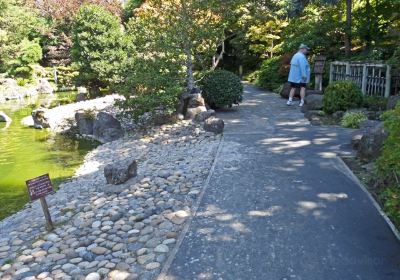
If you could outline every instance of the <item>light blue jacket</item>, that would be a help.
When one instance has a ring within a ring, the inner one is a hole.
[[[297,52],[293,57],[290,63],[291,64],[288,81],[294,83],[309,83],[310,81],[310,76],[311,72],[310,70],[310,66],[306,57],[303,53],[299,52]]]

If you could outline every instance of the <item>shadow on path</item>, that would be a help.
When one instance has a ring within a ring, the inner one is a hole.
[[[189,229],[173,261],[165,279],[192,279],[273,280],[294,279],[298,280],[387,279],[400,279],[400,244],[365,192],[360,188],[337,157],[352,153],[349,143],[351,131],[337,127],[313,127],[305,120],[298,107],[288,107],[277,95],[246,86],[245,101],[239,108],[220,113],[226,124],[224,140],[211,180]]]

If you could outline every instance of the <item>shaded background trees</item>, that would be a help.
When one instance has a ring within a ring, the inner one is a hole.
[[[96,84],[108,87],[123,84],[127,86],[121,90],[131,92],[166,92],[167,88],[185,87],[190,90],[208,69],[224,68],[245,76],[261,69],[265,73],[274,73],[277,81],[268,77],[268,83],[271,87],[286,75],[288,60],[300,43],[307,43],[312,49],[314,54],[324,54],[330,59],[342,59],[384,61],[389,60],[396,66],[395,51],[399,44],[400,12],[400,1],[378,0],[233,0],[226,1],[216,0],[188,1],[127,0],[124,6],[120,0],[0,0],[0,71],[12,74],[23,40],[39,44],[44,57],[38,62],[43,66],[85,66],[77,82],[89,81],[92,86],[95,80],[87,78],[91,75],[97,79]],[[112,31],[107,33],[95,17],[87,15],[84,25],[88,30],[78,31],[77,22],[83,20],[78,16],[81,6],[88,3],[104,10],[107,19],[112,16],[113,20]],[[77,33],[89,33],[85,45],[78,46]],[[84,53],[90,47],[93,57]],[[101,61],[102,67],[93,67]],[[105,33],[110,39],[106,44]],[[250,76],[256,78],[259,72]]]

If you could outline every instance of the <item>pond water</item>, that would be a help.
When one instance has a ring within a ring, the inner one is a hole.
[[[90,141],[71,139],[65,136],[55,134],[47,130],[39,130],[23,127],[20,123],[23,118],[31,114],[32,109],[45,104],[49,107],[54,107],[60,104],[68,103],[75,99],[76,93],[72,92],[67,92],[27,99],[20,101],[8,101],[4,104],[0,104],[0,111],[4,111],[13,121],[8,128],[5,123],[0,123],[0,220],[19,210],[29,201],[25,183],[26,180],[48,173],[50,176],[55,186],[72,177],[75,171],[82,162],[84,157],[88,151],[92,150],[97,144]]]

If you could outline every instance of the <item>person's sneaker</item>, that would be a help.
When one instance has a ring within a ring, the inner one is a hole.
[[[293,104],[294,103],[290,100],[288,100],[286,104],[289,106],[292,106]]]
[[[301,107],[304,105],[304,101],[302,99],[299,104],[300,108]]]

